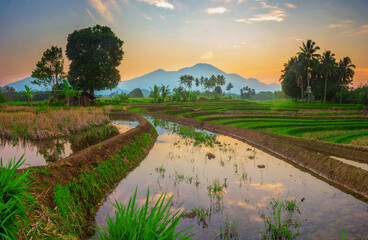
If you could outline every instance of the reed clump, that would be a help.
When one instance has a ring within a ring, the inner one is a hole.
[[[0,112],[0,137],[8,139],[14,139],[16,140],[22,138],[33,140],[37,140],[65,136],[85,130],[89,127],[102,125],[110,120],[109,119],[102,109],[94,108],[80,108],[78,109],[71,109],[67,110],[61,109],[48,109],[47,111],[37,112],[6,112],[4,111]]]

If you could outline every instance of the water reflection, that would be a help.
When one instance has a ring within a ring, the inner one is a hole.
[[[181,229],[194,224],[192,231],[198,234],[193,239],[215,239],[227,217],[232,220],[239,220],[238,229],[241,239],[256,239],[260,237],[260,230],[263,226],[262,212],[266,211],[272,198],[283,200],[291,198],[303,201],[300,210],[301,233],[300,238],[317,239],[339,239],[342,231],[351,239],[364,239],[368,234],[368,213],[366,204],[318,179],[298,169],[287,163],[237,140],[221,135],[216,137],[216,143],[213,147],[200,145],[194,146],[195,141],[172,132],[166,127],[158,127],[159,136],[157,142],[144,161],[121,182],[101,207],[96,218],[96,225],[105,225],[105,214],[113,214],[114,209],[111,203],[116,200],[126,204],[138,185],[137,199],[144,203],[148,186],[154,199],[163,192],[169,192],[173,197],[174,208],[183,202],[182,207],[190,213],[193,208],[200,207],[209,210],[209,216],[204,224],[196,218],[185,217],[180,225]],[[223,186],[220,197],[213,198],[209,190],[209,186],[213,186],[218,179],[218,186]],[[215,158],[209,158],[208,153],[214,154]],[[258,168],[262,164],[265,168]]]
[[[25,163],[20,168],[25,168],[31,166],[37,166],[46,165],[69,156],[74,153],[105,140],[106,139],[119,134],[119,132],[110,127],[102,127],[100,128],[95,128],[79,134],[72,135],[66,138],[49,139],[41,141],[36,141],[20,140],[16,141],[3,139],[0,139],[0,158],[2,158],[4,164],[7,164],[10,160],[15,158],[18,159],[24,154]],[[123,128],[127,131],[132,127],[123,125],[119,131],[121,132]]]

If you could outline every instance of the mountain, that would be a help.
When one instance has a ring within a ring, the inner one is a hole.
[[[24,91],[25,89],[25,85],[26,85],[31,88],[35,91],[50,91],[51,89],[50,87],[46,87],[43,85],[40,86],[30,83],[35,79],[31,77],[27,77],[27,78],[11,83],[5,86],[13,87],[15,90],[16,91]],[[118,92],[119,94],[122,93],[129,93],[129,91],[121,89],[122,88],[117,87],[111,90],[107,89],[107,90],[96,91],[95,93],[98,97],[98,95],[107,96],[111,94],[112,93]]]
[[[199,78],[203,76],[208,78],[212,75],[224,75],[226,79],[226,84],[230,82],[232,83],[234,87],[230,92],[239,94],[240,88],[247,86],[253,89],[257,92],[264,91],[277,91],[281,90],[281,86],[277,83],[267,84],[263,83],[256,79],[252,78],[245,79],[237,74],[229,74],[209,64],[200,63],[190,67],[183,68],[177,71],[167,71],[160,69],[142,76],[129,80],[120,82],[117,87],[111,90],[104,90],[95,92],[96,95],[102,95],[106,96],[111,94],[113,92],[124,93],[128,93],[136,88],[141,88],[144,93],[145,93],[156,84],[159,85],[163,84],[168,85],[171,90],[179,85],[179,77],[183,75],[191,75]],[[29,77],[22,80],[8,84],[7,86],[14,87],[16,91],[24,90],[24,86],[26,85],[37,91],[44,91],[50,89],[42,86],[31,84],[33,77]],[[225,90],[226,86],[223,86],[222,89]],[[195,85],[192,89],[196,90]]]
[[[239,94],[240,88],[247,86],[251,88],[256,90],[256,92],[265,91],[277,91],[281,90],[281,86],[277,83],[267,84],[263,83],[256,79],[252,78],[247,79],[240,76],[236,74],[230,74],[226,73],[219,69],[209,64],[200,63],[190,67],[183,68],[177,71],[167,71],[160,69],[142,76],[129,80],[120,82],[118,85],[119,88],[129,91],[133,90],[135,88],[148,89],[156,84],[159,85],[164,84],[169,85],[170,90],[179,85],[179,77],[183,75],[191,75],[200,78],[201,76],[208,77],[208,78],[212,75],[224,75],[226,79],[226,83],[231,82],[234,87],[230,92]],[[194,85],[192,89],[197,89]],[[223,89],[224,91],[226,87],[224,85]]]

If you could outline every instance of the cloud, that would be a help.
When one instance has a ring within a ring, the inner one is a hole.
[[[277,8],[277,6],[268,5],[266,2],[261,1],[260,4],[261,2],[262,8]]]
[[[151,17],[146,14],[144,14],[144,16],[147,20],[151,21],[153,19]]]
[[[326,27],[330,28],[339,28],[347,26],[353,23],[355,21],[351,20],[343,20],[340,22],[335,24],[331,24]]]
[[[165,20],[167,18],[165,16],[161,15],[159,15],[161,19]]]
[[[114,22],[114,18],[110,10],[111,7],[115,7],[114,8],[118,7],[118,6],[115,0],[105,0],[107,1],[101,0],[88,0],[90,5],[94,8],[101,17],[106,21],[110,23],[112,23]],[[90,13],[89,11],[90,16],[92,16]]]
[[[339,35],[353,36],[365,34],[368,34],[368,24],[364,25],[363,25],[358,28],[357,28],[350,30],[342,32]]]
[[[208,60],[214,57],[214,55],[212,51],[208,51],[206,52],[202,54],[201,54],[200,58],[203,60]]]
[[[215,0],[213,1],[221,2],[230,3],[235,2],[239,4],[247,0]]]
[[[153,5],[159,8],[169,9],[171,10],[175,9],[174,5],[171,3],[167,1],[169,0],[138,0],[136,1],[143,2],[144,2],[148,4]]]
[[[210,15],[217,14],[222,14],[229,11],[227,8],[223,7],[218,7],[214,8],[209,8],[205,9],[205,12]]]
[[[297,8],[297,6],[291,3],[286,3],[285,6],[289,8]]]
[[[87,8],[86,10],[88,14],[91,18],[93,20],[97,23],[99,23],[99,22]]]
[[[246,23],[259,22],[264,22],[271,21],[280,22],[284,21],[285,17],[287,16],[283,9],[277,9],[276,10],[272,10],[271,12],[264,14],[258,14],[253,17],[245,19],[236,19],[233,21],[238,22]]]

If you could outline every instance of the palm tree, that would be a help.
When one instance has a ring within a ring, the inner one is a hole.
[[[355,65],[354,65],[349,57],[342,58],[344,59],[342,61],[341,59],[338,66],[339,70],[339,82],[341,90],[340,97],[340,105],[342,102],[343,89],[346,89],[349,84],[353,81],[353,77],[355,73],[353,69],[351,68],[355,68]]]
[[[200,84],[200,80],[197,78],[195,78],[195,84],[197,88],[197,92],[198,90],[198,88]]]
[[[322,101],[326,102],[327,86],[327,81],[329,77],[336,73],[336,65],[335,54],[328,50],[324,52],[321,58],[321,68],[320,70],[322,75],[324,76],[325,80],[324,96],[324,100]]]
[[[226,88],[226,89],[230,94],[230,90],[234,87],[231,82],[229,82]]]
[[[316,43],[310,39],[305,43],[303,42],[302,48],[301,46],[300,49],[302,51],[297,54],[302,55],[306,61],[305,62],[305,66],[307,74],[307,83],[308,97],[308,101],[310,101],[310,95],[311,91],[310,90],[309,73],[311,62],[319,57],[320,55],[315,53],[321,48],[318,46],[316,46]]]

